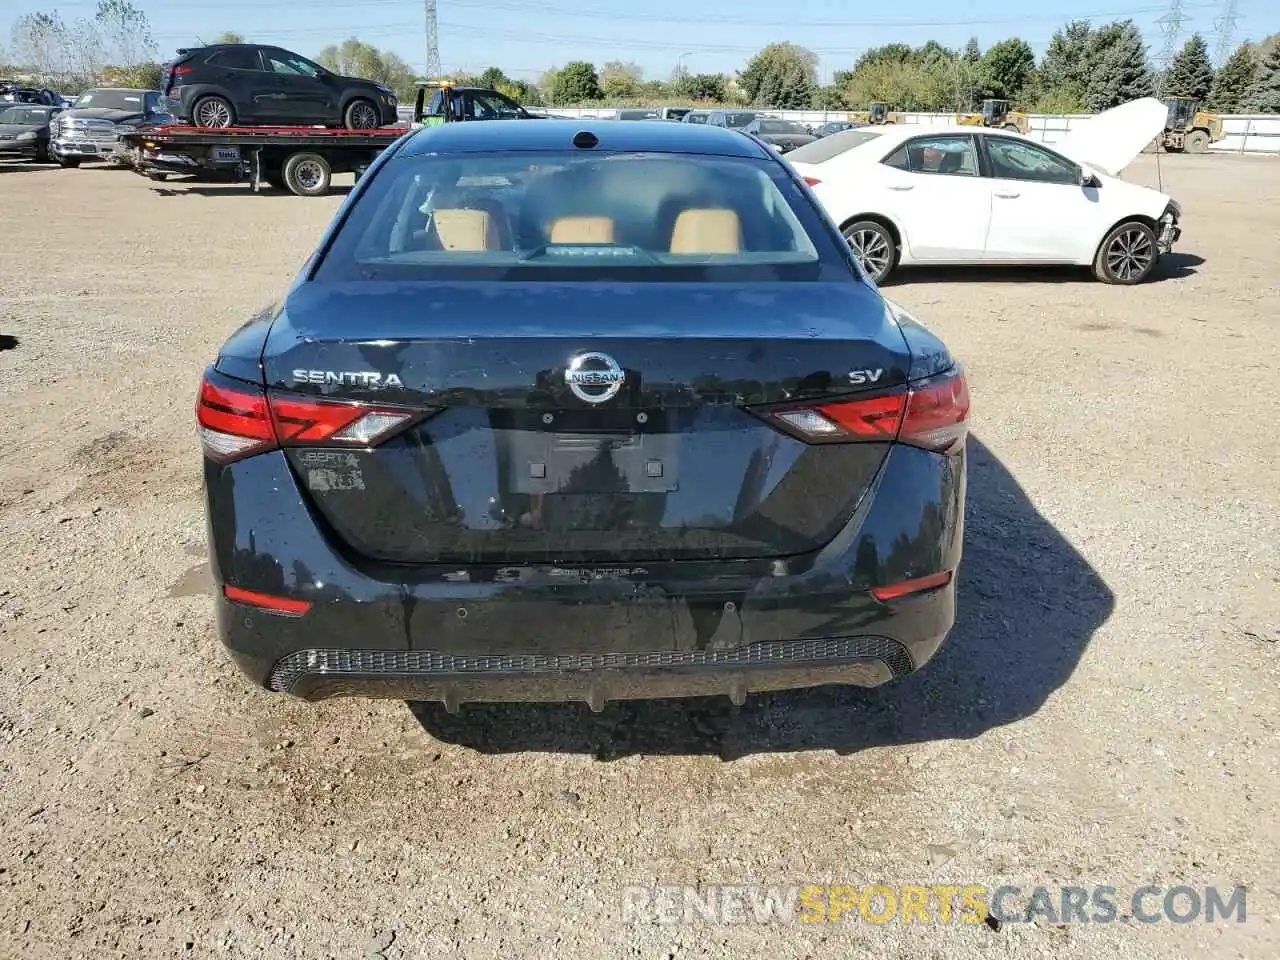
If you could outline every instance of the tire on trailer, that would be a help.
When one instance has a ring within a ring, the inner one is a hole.
[[[329,192],[332,174],[330,163],[318,153],[298,152],[289,156],[283,167],[282,176],[286,189],[298,196],[323,196]]]
[[[370,100],[363,98],[352,99],[343,112],[343,126],[347,129],[375,129],[379,127],[381,118],[376,104]]]
[[[1159,254],[1155,230],[1149,224],[1139,220],[1131,220],[1120,223],[1109,232],[1100,244],[1094,260],[1093,271],[1096,278],[1105,283],[1117,285],[1134,285],[1146,281],[1155,269]]]
[[[1188,133],[1185,138],[1184,145],[1185,152],[1193,154],[1202,154],[1207,153],[1209,149],[1210,139],[1208,132],[1202,129],[1197,129]]]
[[[200,97],[192,106],[191,115],[191,120],[194,126],[201,128],[227,128],[235,125],[235,114],[231,104],[225,98],[214,95]]]

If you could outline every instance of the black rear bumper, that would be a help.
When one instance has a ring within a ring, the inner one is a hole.
[[[726,694],[738,702],[749,693],[836,684],[874,687],[916,670],[933,656],[955,621],[955,582],[885,603],[872,596],[871,589],[958,568],[962,551],[965,455],[944,456],[895,446],[850,522],[828,546],[809,556],[760,561],[649,563],[628,568],[558,569],[553,567],[440,569],[359,561],[338,548],[299,490],[284,456],[277,451],[225,466],[205,466],[214,582],[269,595],[312,598],[312,607],[302,616],[285,616],[217,597],[220,636],[243,671],[260,687],[310,700],[356,695],[442,702],[451,709],[467,701],[585,701],[597,710],[610,700]]]

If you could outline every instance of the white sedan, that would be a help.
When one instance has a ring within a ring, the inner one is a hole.
[[[1118,175],[1163,128],[1168,108],[1148,97],[1117,107],[1085,122],[1053,148],[1003,129],[890,125],[844,131],[799,148],[786,155],[850,243],[866,272],[879,283],[899,265],[1068,264],[1091,266],[1098,279],[1113,284],[1137,284],[1149,277],[1160,255],[1168,252],[1180,235],[1180,207],[1167,194],[1118,179]]]

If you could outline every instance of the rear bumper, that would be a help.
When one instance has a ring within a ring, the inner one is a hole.
[[[642,569],[470,568],[466,570],[370,566],[336,549],[300,494],[283,454],[270,453],[224,467],[206,464],[210,542],[221,638],[242,671],[260,687],[310,700],[352,695],[440,701],[451,709],[467,701],[584,701],[597,710],[610,700],[726,694],[738,702],[749,693],[835,684],[874,687],[918,669],[932,657],[955,622],[955,582],[885,604],[873,598],[870,589],[957,568],[961,554],[965,478],[964,455],[942,456],[898,446],[888,456],[874,485],[842,533],[815,555],[757,562],[644,564]],[[275,596],[309,599],[313,605],[303,616],[285,616],[227,600],[220,590],[226,584]]]

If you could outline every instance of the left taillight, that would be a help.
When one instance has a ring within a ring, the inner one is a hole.
[[[385,440],[424,416],[423,412],[371,406],[360,402],[321,400],[288,394],[271,393],[248,383],[228,383],[225,379],[206,375],[201,385],[195,409],[205,456],[218,462],[231,462],[279,447],[316,445],[368,447]]]
[[[938,452],[946,452],[957,448],[967,436],[970,401],[964,373],[958,371],[926,380],[906,388],[871,396],[808,404],[750,408],[753,412],[800,439],[814,443],[897,442]]]

